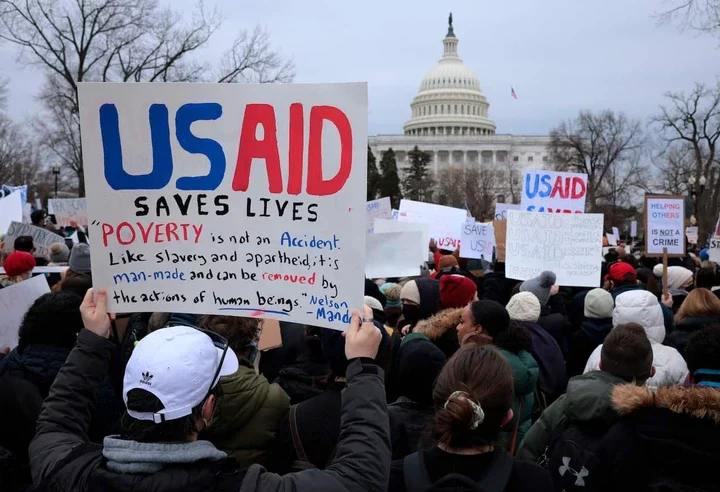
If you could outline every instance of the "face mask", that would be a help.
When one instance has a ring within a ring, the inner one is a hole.
[[[403,316],[406,321],[413,324],[420,320],[421,314],[420,310],[420,306],[413,305],[407,304],[403,304]]]

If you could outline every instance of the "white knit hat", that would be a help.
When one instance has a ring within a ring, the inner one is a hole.
[[[511,320],[520,321],[526,321],[536,323],[540,317],[541,311],[541,307],[540,302],[536,296],[530,292],[520,292],[511,298],[506,307],[506,308]]]
[[[679,289],[683,287],[687,282],[693,279],[693,273],[689,269],[679,266],[672,266],[668,267],[667,278],[667,288],[670,289],[670,288]]]
[[[406,300],[411,301],[418,305],[420,305],[421,300],[419,291],[416,280],[411,280],[402,287],[400,297],[401,301]]]
[[[602,288],[597,288],[589,291],[586,295],[584,302],[584,315],[587,318],[602,319],[612,318],[615,305],[614,300],[611,294]]]
[[[661,278],[663,275],[663,264],[661,263],[657,263],[653,268],[653,273],[657,278]]]

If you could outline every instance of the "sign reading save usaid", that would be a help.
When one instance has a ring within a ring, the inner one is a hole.
[[[222,314],[278,319],[338,329],[347,328],[352,310],[362,307],[365,254],[367,103],[367,84],[267,85],[225,84],[105,84],[80,84],[80,109],[91,246],[94,287],[108,289],[110,312],[153,311]]]
[[[584,213],[587,191],[587,174],[534,170],[526,170],[524,174],[521,201],[522,210],[538,212],[565,213]]]

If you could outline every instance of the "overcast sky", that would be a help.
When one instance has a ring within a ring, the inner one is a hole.
[[[653,15],[668,5],[661,0],[608,0],[591,2],[587,0],[450,0],[446,2],[421,0],[367,0],[360,2],[333,0],[206,0],[207,5],[216,5],[227,16],[224,25],[201,55],[212,61],[231,42],[237,29],[262,25],[271,31],[273,44],[296,61],[297,82],[368,81],[370,97],[369,133],[402,133],[402,125],[410,116],[409,106],[425,73],[432,68],[442,54],[442,39],[446,33],[448,11],[453,10],[455,31],[459,39],[459,54],[480,80],[481,86],[490,103],[490,116],[498,124],[498,133],[544,134],[561,119],[572,117],[581,109],[621,109],[633,117],[646,118],[655,112],[667,90],[689,90],[695,81],[714,83],[719,72],[720,51],[714,38],[679,32],[675,26],[658,26]],[[0,76],[11,78],[10,115],[21,120],[38,109],[34,99],[43,79],[37,69],[16,64],[14,47],[0,44]],[[173,8],[190,13],[195,0],[173,0]],[[515,87],[519,100],[510,98],[510,86]]]

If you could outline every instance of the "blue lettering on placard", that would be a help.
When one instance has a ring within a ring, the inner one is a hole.
[[[115,190],[128,189],[160,189],[166,186],[171,179],[173,165],[169,134],[168,113],[167,106],[160,104],[152,104],[149,109],[149,115],[153,160],[153,166],[150,174],[132,175],[126,172],[123,166],[122,148],[119,129],[119,121],[117,109],[114,104],[103,104],[99,110],[100,124],[104,157],[104,163],[105,175],[109,186]]]
[[[191,133],[191,126],[195,121],[216,120],[222,116],[222,106],[217,103],[198,103],[194,104],[185,104],[178,109],[175,120],[176,137],[181,147],[189,153],[205,155],[209,159],[210,167],[208,174],[204,176],[182,177],[177,180],[176,185],[178,190],[214,190],[221,184],[225,174],[226,166],[226,158],[222,147],[217,141],[207,138],[200,138]]]

